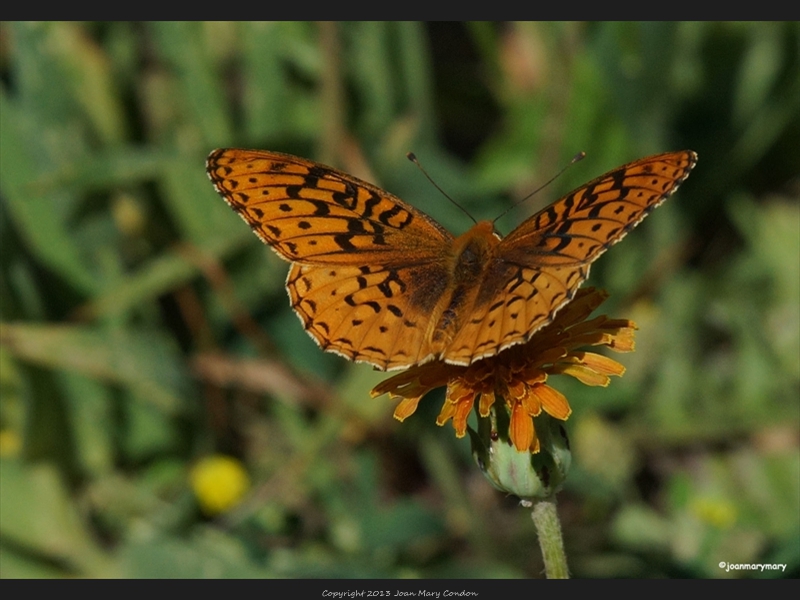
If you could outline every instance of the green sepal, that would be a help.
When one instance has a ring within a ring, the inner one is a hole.
[[[571,464],[571,455],[567,434],[562,421],[551,417],[543,412],[534,421],[535,431],[540,443],[540,451],[534,454],[528,451],[518,452],[509,438],[509,415],[505,405],[497,403],[491,407],[489,417],[478,417],[478,431],[468,427],[473,455],[480,469],[496,489],[518,496],[521,500],[534,500],[550,498],[562,488]]]

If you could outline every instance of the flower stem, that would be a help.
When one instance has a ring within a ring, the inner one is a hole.
[[[548,579],[569,579],[569,574],[564,549],[560,523],[557,513],[555,497],[544,500],[536,501],[533,506],[532,517],[538,535],[545,568],[545,574]]]

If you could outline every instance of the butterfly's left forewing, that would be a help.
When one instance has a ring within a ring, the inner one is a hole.
[[[657,206],[678,189],[696,163],[697,155],[689,150],[644,158],[618,168],[578,188],[526,220],[501,242],[503,258],[511,262],[541,266],[577,264],[590,264],[611,246],[619,241]]]

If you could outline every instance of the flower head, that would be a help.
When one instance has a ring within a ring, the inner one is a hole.
[[[446,386],[446,399],[436,422],[441,426],[451,419],[457,437],[463,437],[467,431],[467,419],[477,400],[479,417],[487,418],[499,398],[509,414],[508,438],[518,452],[539,453],[541,442],[534,426],[534,419],[543,413],[562,421],[569,417],[571,410],[566,397],[547,383],[550,375],[569,375],[590,386],[607,386],[611,375],[623,375],[625,368],[608,357],[578,349],[590,346],[606,346],[618,352],[633,351],[635,323],[627,320],[613,320],[603,316],[585,320],[608,296],[607,292],[593,288],[580,289],[571,302],[561,309],[551,323],[540,330],[526,343],[513,346],[496,355],[465,366],[451,365],[439,360],[413,367],[384,381],[372,390],[373,398],[386,393],[401,400],[393,415],[401,422],[414,413],[421,398],[435,388]]]
[[[190,482],[199,504],[204,513],[210,516],[222,513],[230,509],[238,503],[250,487],[250,479],[241,462],[229,456],[221,455],[213,455],[202,459],[193,466],[190,473]]]

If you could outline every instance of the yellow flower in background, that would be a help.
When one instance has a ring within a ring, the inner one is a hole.
[[[225,512],[235,506],[242,498],[250,487],[249,477],[241,462],[234,458],[222,455],[214,455],[202,459],[191,469],[190,476],[191,486],[204,513],[211,516]]]
[[[10,457],[19,455],[22,445],[21,439],[18,433],[10,429],[0,430],[0,457]]]
[[[559,311],[553,322],[536,333],[527,343],[513,346],[497,355],[466,366],[459,366],[436,361],[413,367],[384,381],[372,390],[373,398],[386,393],[401,400],[394,413],[395,418],[402,421],[414,413],[421,398],[435,388],[446,386],[446,399],[436,423],[441,426],[451,419],[458,438],[463,437],[467,430],[467,419],[477,398],[479,417],[486,418],[498,398],[505,404],[510,418],[507,435],[518,452],[539,453],[540,446],[533,420],[544,412],[558,420],[566,420],[572,412],[565,396],[546,383],[550,375],[569,375],[590,386],[607,386],[612,375],[621,376],[625,370],[622,365],[607,357],[578,349],[587,346],[606,346],[618,352],[633,351],[635,323],[627,320],[614,320],[601,316],[588,321],[584,320],[609,296],[605,291],[587,288],[579,291],[571,302]]]
[[[705,497],[696,499],[690,504],[690,509],[693,514],[702,521],[711,525],[719,529],[728,529],[734,525],[738,518],[736,506],[726,499]]]

